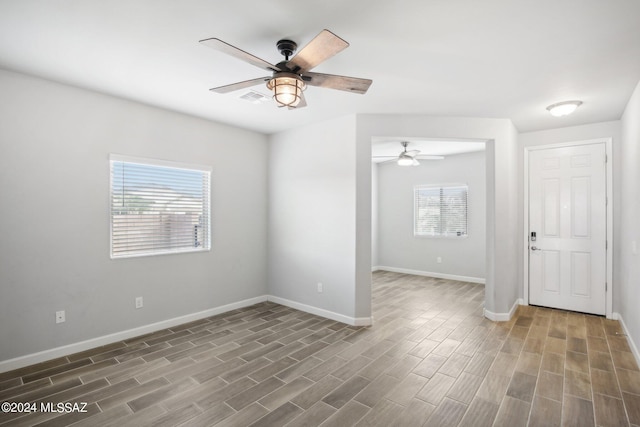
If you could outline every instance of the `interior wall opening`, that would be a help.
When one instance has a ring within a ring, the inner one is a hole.
[[[486,141],[462,139],[438,139],[423,137],[372,137],[372,231],[372,271],[379,270],[484,284],[487,270],[486,242],[487,204]],[[460,206],[460,193],[446,189],[466,187],[466,206]],[[456,231],[457,222],[464,213],[466,217],[466,232]],[[426,199],[420,196],[419,188],[426,188]],[[421,225],[428,223],[426,230]]]

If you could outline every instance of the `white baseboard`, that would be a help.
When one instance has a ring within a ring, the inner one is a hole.
[[[622,326],[627,339],[629,345],[638,365],[640,366],[640,353],[636,344],[631,336],[622,316],[619,313],[615,312],[611,314],[614,320],[619,320]]]
[[[337,313],[316,307],[275,296],[269,295],[266,300],[305,312],[354,326],[368,326],[372,324],[372,317],[364,317],[356,318],[347,316]]]
[[[0,361],[0,373],[20,368],[45,361],[87,350],[164,329],[212,316],[233,310],[253,305],[258,303],[267,301],[267,295],[257,297],[221,306],[203,311],[182,316],[119,332],[39,352],[3,361]]]
[[[509,312],[505,313],[495,313],[488,310],[484,309],[484,316],[490,320],[495,321],[509,321],[513,316],[518,306],[524,303],[523,299],[517,299],[514,303]]]
[[[423,276],[452,280],[476,283],[485,284],[485,279],[483,278],[455,275],[433,272],[400,268],[385,266],[376,266],[372,268],[372,271],[380,270],[394,272],[407,274]]]

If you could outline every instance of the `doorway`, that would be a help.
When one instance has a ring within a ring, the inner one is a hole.
[[[423,137],[400,136],[396,137],[372,137],[372,269],[467,282],[486,283],[486,231],[487,217],[486,140],[438,139]],[[415,155],[416,164],[402,165],[397,161],[405,151]],[[451,230],[459,226],[463,231]]]
[[[611,317],[611,205],[608,201],[611,190],[611,169],[609,161],[611,146],[610,140],[595,140],[580,142],[530,147],[525,150],[525,303]]]

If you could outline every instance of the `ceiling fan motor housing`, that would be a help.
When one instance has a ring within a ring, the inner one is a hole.
[[[285,56],[285,60],[288,61],[291,55],[295,52],[297,48],[297,44],[293,41],[285,39],[281,40],[279,40],[276,44],[278,49],[283,56]]]

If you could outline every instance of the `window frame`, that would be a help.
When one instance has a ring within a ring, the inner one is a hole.
[[[414,237],[421,238],[450,239],[463,239],[469,237],[469,187],[467,183],[456,183],[452,184],[421,184],[413,186],[413,209],[414,213],[413,220],[413,227]],[[426,189],[438,189],[439,191],[440,201],[438,206],[440,218],[440,228],[442,225],[443,190],[454,189],[457,188],[465,188],[465,230],[464,234],[442,234],[442,230],[440,230],[440,234],[432,234],[418,231],[418,216],[419,212],[417,198],[419,190]]]
[[[200,252],[207,252],[211,250],[211,220],[212,216],[211,205],[211,177],[212,167],[207,165],[195,164],[134,156],[115,154],[113,153],[109,155],[109,191],[108,195],[109,237],[109,248],[110,258],[114,260],[144,257]],[[204,244],[200,247],[186,247],[166,248],[135,252],[133,251],[114,254],[114,208],[113,204],[114,194],[114,175],[113,166],[114,162],[118,162],[171,169],[186,170],[192,172],[201,172],[206,181],[203,181],[203,199],[204,197],[203,207],[207,213],[205,220],[207,233]]]

